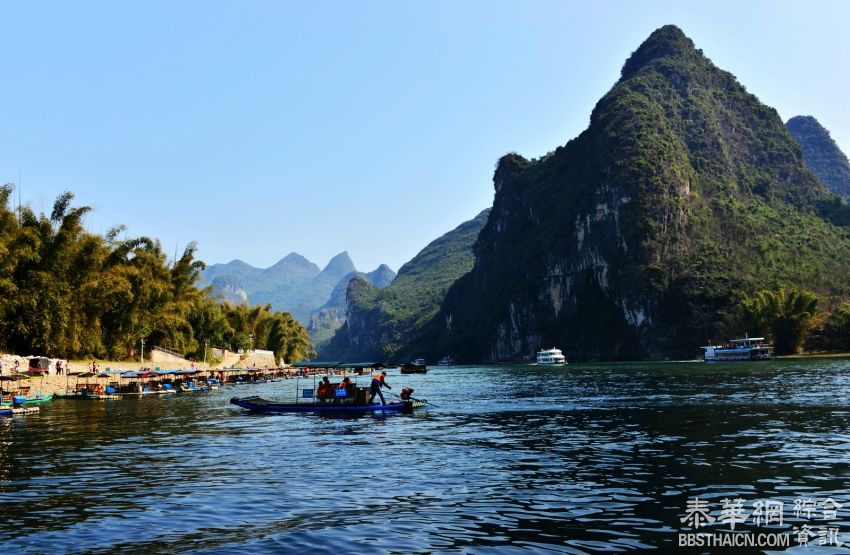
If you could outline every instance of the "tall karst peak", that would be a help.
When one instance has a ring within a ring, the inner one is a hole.
[[[460,361],[531,359],[538,348],[554,344],[575,359],[626,359],[650,356],[692,356],[705,338],[740,333],[733,315],[742,295],[781,284],[840,297],[850,286],[841,277],[850,265],[850,242],[834,223],[840,221],[833,198],[804,163],[801,149],[792,139],[775,109],[762,103],[729,73],[715,66],[678,28],[670,25],[657,30],[628,58],[620,79],[595,107],[587,130],[543,158],[529,161],[511,153],[500,160],[493,179],[496,190],[493,209],[474,246],[474,269],[453,283],[433,321],[438,330],[425,357],[449,355]]]
[[[697,50],[692,40],[686,36],[682,30],[674,25],[665,25],[652,33],[627,60],[622,68],[621,75],[624,79],[636,73],[642,68],[659,59],[670,58],[702,57],[701,51]]]

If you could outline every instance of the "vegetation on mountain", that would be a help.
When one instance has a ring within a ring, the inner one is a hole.
[[[388,266],[382,264],[370,273],[352,272],[343,277],[335,287],[326,303],[312,314],[310,322],[307,328],[316,351],[321,352],[331,340],[339,328],[344,324],[346,317],[346,292],[350,281],[356,277],[360,277],[364,279],[370,284],[380,289],[386,287],[392,282],[396,275]]]
[[[143,337],[148,345],[166,347],[187,354],[201,356],[205,339],[217,346],[239,347],[239,333],[254,333],[254,347],[271,349],[290,360],[304,356],[309,348],[306,331],[286,313],[270,314],[268,307],[257,308],[258,316],[248,327],[234,327],[233,314],[252,309],[221,304],[195,286],[205,265],[195,258],[196,244],[190,243],[179,258],[170,265],[159,241],[145,237],[118,239],[124,228],[113,228],[104,237],[84,230],[83,218],[91,208],[71,206],[73,195],[67,192],[57,198],[50,216],[37,215],[28,207],[22,205],[17,214],[7,206],[13,186],[0,186],[0,348],[23,355],[40,354],[69,358],[95,357],[125,360]]]
[[[364,277],[358,276],[350,281],[346,289],[347,311],[345,324],[338,330],[328,346],[320,350],[320,357],[336,357],[344,359],[373,359],[400,360],[414,357],[416,352],[426,348],[429,339],[427,325],[437,313],[448,289],[459,277],[471,270],[473,262],[472,246],[487,219],[490,210],[484,210],[479,215],[432,242],[401,268],[393,281],[383,290],[369,283]]]
[[[831,137],[828,131],[813,116],[795,116],[786,123],[787,129],[800,145],[807,164],[829,190],[846,198],[850,198],[850,162]]]
[[[822,313],[813,319],[810,332],[805,339],[805,346],[807,350],[816,351],[850,352],[850,303],[844,303],[837,306],[829,313]]]
[[[621,78],[594,108],[588,129],[566,145],[535,161],[511,153],[500,160],[493,179],[496,191],[493,210],[476,243],[474,269],[452,286],[433,324],[440,331],[426,357],[449,354],[462,361],[531,359],[538,348],[557,344],[573,360],[695,356],[706,338],[725,339],[743,333],[739,304],[747,294],[786,287],[813,291],[829,305],[850,297],[850,243],[845,206],[825,188],[806,165],[799,145],[793,140],[775,110],[759,102],[732,75],[715,67],[676,26],[667,26],[655,31],[624,64]]]

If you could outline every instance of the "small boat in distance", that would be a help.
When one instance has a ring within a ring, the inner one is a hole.
[[[770,360],[775,357],[773,347],[765,343],[765,338],[761,337],[750,338],[745,335],[745,338],[730,340],[728,345],[722,346],[715,346],[713,345],[703,346],[704,354],[703,361],[710,362],[746,361],[765,360]]]
[[[451,356],[447,355],[441,359],[440,360],[437,365],[440,366],[451,366],[455,365],[455,361],[454,360]]]
[[[545,349],[537,352],[536,358],[537,364],[547,364],[552,365],[565,364],[567,363],[566,359],[561,350],[554,347],[550,349]]]
[[[420,373],[422,374],[427,373],[427,367],[425,359],[421,358],[417,358],[412,362],[401,365],[400,372],[402,374],[407,374]]]

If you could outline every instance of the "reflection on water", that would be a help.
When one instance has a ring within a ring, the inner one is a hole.
[[[329,417],[306,414],[250,415],[227,403],[230,396],[255,394],[291,399],[297,385],[291,381],[168,398],[98,402],[56,401],[31,417],[0,420],[0,544],[11,552],[198,552],[423,553],[612,552],[646,548],[675,549],[687,500],[697,496],[715,503],[726,497],[783,499],[790,506],[799,495],[850,502],[850,360],[714,365],[687,363],[572,365],[562,369],[530,366],[435,368],[426,375],[389,376],[393,386],[410,385],[438,406],[412,415]],[[834,522],[850,541],[847,504]],[[801,523],[788,511],[783,531]]]

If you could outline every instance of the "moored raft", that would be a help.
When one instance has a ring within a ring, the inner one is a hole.
[[[29,405],[34,404],[39,404],[49,402],[53,400],[54,395],[44,395],[40,393],[33,397],[27,397],[25,404]]]
[[[122,395],[114,394],[98,394],[79,392],[72,392],[68,393],[57,393],[53,396],[58,399],[87,400],[108,400],[123,399]]]
[[[15,416],[23,414],[35,413],[39,412],[39,407],[35,406],[9,406],[5,405],[0,407],[0,416]]]

